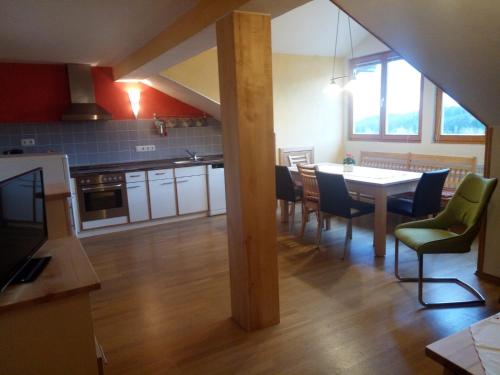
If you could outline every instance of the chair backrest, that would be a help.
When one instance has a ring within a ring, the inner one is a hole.
[[[319,202],[320,195],[317,182],[316,176],[317,166],[307,166],[299,164],[297,166],[302,181],[303,195],[304,200]]]
[[[484,178],[475,174],[471,173],[465,177],[443,212],[436,217],[436,221],[442,226],[444,225],[449,228],[456,227],[461,227],[471,244],[480,229],[480,220],[495,189],[497,182],[497,178]]]
[[[295,185],[292,178],[290,171],[287,166],[281,166],[275,165],[276,183],[276,195],[277,199],[283,200],[291,202],[295,202],[297,200],[296,198]]]
[[[350,217],[351,203],[350,205],[351,199],[343,175],[339,174],[323,173],[325,172],[316,171],[316,176],[317,178],[320,196],[320,210],[323,212],[342,217]]]
[[[288,155],[289,164],[290,166],[294,166],[300,164],[309,164],[310,162],[308,154],[301,154],[299,155]]]
[[[449,172],[449,169],[443,169],[423,173],[421,178],[417,186],[414,197],[412,211],[414,217],[421,217],[438,213],[441,207],[441,197],[444,184]]]
[[[314,163],[314,146],[298,146],[296,147],[284,147],[278,149],[279,157],[279,164],[282,165],[293,166],[297,164],[291,164],[290,156],[292,156],[292,161],[294,161],[295,157],[299,156],[303,159],[302,163]]]

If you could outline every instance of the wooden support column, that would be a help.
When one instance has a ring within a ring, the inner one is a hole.
[[[500,285],[500,254],[498,250],[498,244],[500,241],[500,231],[498,230],[500,221],[500,187],[497,187],[493,194],[487,210],[486,222],[483,227],[483,230],[479,238],[478,265],[477,275],[482,278]],[[487,134],[485,152],[485,175],[489,177],[495,177],[500,178],[500,153],[497,151],[500,150],[500,133],[499,129],[489,128]]]
[[[271,32],[270,15],[234,11],[217,22],[217,40],[225,168],[230,272],[232,317],[243,328],[250,331],[279,323],[279,305],[275,181],[275,144],[273,126]]]

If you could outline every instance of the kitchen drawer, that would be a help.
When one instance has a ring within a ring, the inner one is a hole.
[[[191,176],[204,175],[207,173],[205,164],[201,166],[195,166],[189,167],[175,168],[175,177],[187,177]]]
[[[173,169],[159,169],[157,170],[151,170],[147,172],[149,182],[150,181],[158,180],[160,179],[173,178]]]
[[[128,172],[125,174],[127,183],[134,182],[138,182],[147,180],[146,179],[146,175],[145,171],[136,171],[132,172]]]

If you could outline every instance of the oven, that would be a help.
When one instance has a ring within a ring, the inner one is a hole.
[[[77,178],[77,187],[80,219],[82,223],[89,221],[113,218],[117,217],[128,216],[128,208],[126,187],[125,178],[123,173],[114,173],[110,174],[88,175]]]

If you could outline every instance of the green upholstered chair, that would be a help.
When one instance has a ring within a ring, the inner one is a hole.
[[[484,297],[471,286],[458,279],[452,278],[423,278],[423,258],[424,254],[464,253],[469,252],[472,243],[478,233],[481,223],[481,219],[497,183],[497,178],[486,179],[475,174],[468,174],[462,182],[444,210],[434,218],[406,223],[397,226],[395,230],[395,275],[401,282],[418,282],[418,297],[421,304],[426,307],[448,307],[471,306],[485,303]],[[434,282],[455,283],[466,289],[477,298],[477,300],[457,302],[427,303],[423,300],[423,282]],[[419,265],[418,278],[400,277],[398,269],[399,240],[417,253]]]

